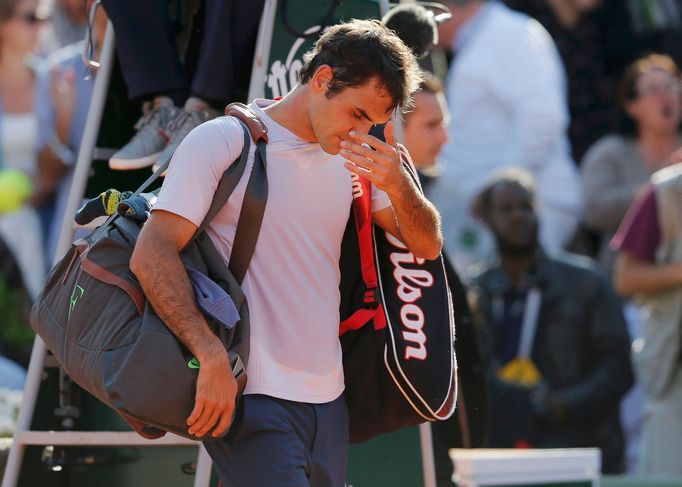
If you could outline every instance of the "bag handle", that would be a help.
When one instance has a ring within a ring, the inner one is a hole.
[[[306,34],[298,31],[290,24],[287,15],[287,10],[288,0],[280,0],[280,15],[284,26],[290,34],[297,38],[309,39],[317,37],[329,24],[334,13],[343,0],[332,0],[331,4],[322,21],[319,28],[312,32]]]

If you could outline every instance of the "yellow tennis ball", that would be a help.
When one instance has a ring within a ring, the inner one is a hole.
[[[33,191],[31,179],[23,172],[19,170],[7,168],[0,170],[0,213],[16,211],[20,208],[26,199]]]

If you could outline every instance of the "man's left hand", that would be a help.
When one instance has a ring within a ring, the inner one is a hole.
[[[393,122],[388,122],[384,130],[386,143],[371,135],[352,131],[348,133],[352,141],[342,141],[340,155],[346,159],[345,167],[350,171],[370,181],[378,188],[390,195],[401,193],[409,181],[401,162],[400,152],[394,136]]]

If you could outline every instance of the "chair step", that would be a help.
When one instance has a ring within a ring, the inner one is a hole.
[[[25,445],[64,445],[81,446],[85,445],[102,446],[122,446],[126,445],[147,446],[200,446],[201,443],[176,435],[169,433],[159,439],[151,440],[143,438],[134,432],[106,431],[21,431],[16,433],[14,441]]]

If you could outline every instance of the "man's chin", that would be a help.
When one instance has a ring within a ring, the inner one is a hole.
[[[325,153],[332,155],[339,155],[341,147],[340,146],[341,138],[335,137],[334,139],[324,143],[319,144],[321,148]]]

